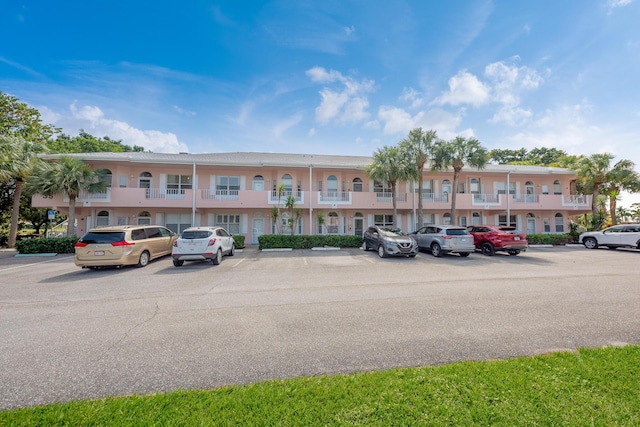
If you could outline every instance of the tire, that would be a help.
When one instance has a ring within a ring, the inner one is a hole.
[[[388,257],[387,256],[387,254],[382,244],[378,248],[378,255],[382,258]]]
[[[222,250],[219,248],[216,253],[216,255],[213,259],[212,257],[212,264],[215,265],[219,265],[222,259]]]
[[[232,247],[228,255],[230,256],[234,256],[235,254],[235,244],[232,244]]]
[[[173,264],[175,267],[179,267],[183,265],[184,263],[184,261],[183,260],[173,259]]]
[[[591,237],[589,237],[583,239],[583,245],[588,249],[597,249],[598,247],[598,243],[596,239]]]
[[[518,250],[510,250],[508,251],[509,255],[514,256],[518,255],[521,252]]]
[[[433,243],[431,246],[431,254],[435,257],[441,257],[442,255],[442,251],[441,246],[437,243]]]
[[[365,242],[364,240],[363,245],[362,247],[364,251],[369,251],[370,249],[366,241]]]
[[[150,260],[150,255],[148,251],[143,251],[140,256],[139,260],[136,266],[139,267],[143,267],[147,266]]]
[[[488,242],[486,242],[482,244],[481,249],[482,253],[487,256],[492,256],[495,254],[495,250],[492,244]]]
[[[471,254],[468,252],[462,252],[458,254],[462,257],[467,257]]]
[[[410,254],[409,257],[411,258],[415,258],[417,254]]]

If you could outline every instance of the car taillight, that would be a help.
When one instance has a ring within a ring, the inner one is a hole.
[[[82,248],[87,246],[87,244],[82,242],[76,242],[74,246],[78,248]]]
[[[216,240],[217,239],[213,238],[208,242],[208,246],[214,246],[216,242]]]
[[[178,247],[178,243],[176,239],[173,243],[173,247]]]
[[[455,239],[456,237],[457,236],[441,235],[442,238],[447,239]]]
[[[132,242],[123,241],[119,241],[121,242],[114,242],[111,244],[114,248],[115,247],[132,246],[136,244]]]

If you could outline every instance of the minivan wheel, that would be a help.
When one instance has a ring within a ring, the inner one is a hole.
[[[598,244],[596,239],[591,237],[587,238],[584,238],[583,241],[585,248],[590,249],[596,249],[598,248]]]
[[[222,250],[219,248],[216,254],[216,255],[212,260],[213,265],[219,265],[222,259]]]
[[[433,243],[431,246],[431,254],[435,257],[439,257],[442,255],[442,251],[440,245],[437,243]]]
[[[183,265],[184,263],[184,261],[183,260],[173,259],[173,264],[175,267],[179,267]]]
[[[150,258],[149,252],[147,251],[143,251],[140,256],[137,266],[138,267],[144,267],[148,265]]]
[[[380,245],[378,248],[378,254],[381,258],[385,258],[387,255],[385,250],[384,249],[383,245]]]
[[[492,244],[488,242],[484,242],[486,243],[483,243],[481,249],[483,254],[487,256],[492,256],[495,254],[495,250]]]

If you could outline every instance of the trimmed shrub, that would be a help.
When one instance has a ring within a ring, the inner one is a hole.
[[[16,248],[19,253],[24,254],[51,253],[74,253],[74,245],[79,239],[76,237],[67,237],[63,238],[41,238],[21,240],[16,242]]]
[[[571,243],[574,243],[574,239],[571,234],[567,233],[562,234],[531,234],[527,235],[527,239],[530,244],[542,244],[559,245],[563,245]]]
[[[275,234],[271,235],[263,235],[258,237],[259,249],[291,248],[294,249],[310,249],[314,247],[326,247],[324,246],[345,248],[350,247],[357,248],[362,246],[363,240],[361,236],[341,235],[278,235]]]
[[[239,249],[241,249],[245,247],[244,245],[245,237],[244,235],[233,235],[233,238],[235,242],[235,247]]]

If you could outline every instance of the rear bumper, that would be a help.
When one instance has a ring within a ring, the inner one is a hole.
[[[214,258],[215,258],[215,254],[209,253],[200,253],[198,254],[172,254],[172,258],[175,260],[182,261],[201,261],[210,260]]]
[[[528,248],[528,244],[515,243],[517,244],[513,244],[503,245],[504,246],[498,248],[497,246],[495,249],[496,251],[501,250],[507,251],[514,250],[518,250],[522,252],[526,251]]]

